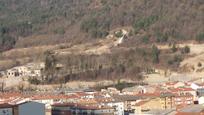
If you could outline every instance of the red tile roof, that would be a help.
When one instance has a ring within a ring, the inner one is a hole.
[[[14,97],[22,97],[23,95],[21,93],[17,92],[7,92],[5,93],[0,93],[0,98],[3,99]]]
[[[160,95],[160,93],[158,92],[154,92],[156,93],[146,93],[136,94],[136,96],[140,96],[153,97],[151,96],[155,97],[159,97]]]
[[[72,97],[73,97],[73,95],[69,96],[68,95],[64,95],[60,94],[61,95],[36,95],[31,97],[31,99],[36,100],[43,100],[56,99],[68,99]]]
[[[168,90],[171,92],[174,93],[185,91],[195,91],[191,88],[172,88]]]
[[[178,81],[174,82],[166,82],[165,85],[174,85],[178,83]]]

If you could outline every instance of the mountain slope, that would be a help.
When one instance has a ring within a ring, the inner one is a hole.
[[[1,33],[0,39],[1,49],[9,49],[13,47],[24,47],[64,42],[75,41],[89,41],[89,38],[100,38],[106,36],[111,29],[123,26],[133,26],[136,32],[132,33],[138,33],[142,30],[146,32],[149,37],[156,39],[153,41],[163,41],[158,37],[165,35],[170,39],[176,41],[180,39],[195,39],[197,35],[204,32],[203,22],[204,16],[204,0],[187,0],[189,1],[181,0],[134,0],[88,0],[14,0],[0,0],[0,27]],[[37,39],[30,37],[34,35],[36,36],[41,35],[45,37]],[[39,45],[38,43],[42,41],[46,41]]]
[[[57,75],[60,79],[55,79],[51,82],[60,81],[74,79],[111,79],[125,77],[140,79],[143,72],[150,73],[154,72],[154,68],[171,69],[177,71],[181,61],[185,58],[191,56],[181,47],[177,47],[176,43],[185,44],[186,42],[195,43],[203,43],[204,39],[204,0],[0,0],[0,51],[3,51],[0,56],[0,70],[4,70],[11,67],[24,64],[30,62],[41,61],[45,61],[47,54],[54,55],[58,63],[64,64],[64,68]],[[168,49],[157,49],[157,44],[168,46]],[[123,39],[121,44],[115,44],[122,36],[128,39]],[[121,29],[128,31],[128,35],[123,36]],[[110,40],[108,36],[112,36]],[[190,47],[186,46],[187,50]]]

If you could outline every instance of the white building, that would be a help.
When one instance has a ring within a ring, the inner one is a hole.
[[[107,88],[107,92],[109,92],[111,94],[119,94],[120,92],[120,91],[113,87],[109,87]]]
[[[124,115],[124,103],[119,101],[111,101],[113,102],[109,102],[108,101],[107,106],[113,107],[115,110],[114,115]]]
[[[8,71],[6,73],[7,77],[15,77],[20,76],[18,74],[18,70],[17,70],[13,68],[13,69],[6,70]]]
[[[49,98],[47,99],[34,99],[33,101],[40,103],[46,104],[45,105],[46,110],[47,109],[51,109],[51,105],[55,104],[54,103],[54,99]]]
[[[7,70],[6,73],[7,77],[40,77],[42,74],[42,70],[43,70],[45,66],[44,63],[29,63],[23,66],[18,66]]]
[[[19,66],[14,68],[18,71],[20,77],[21,76],[26,76],[28,73],[28,68],[24,66]]]
[[[204,104],[204,97],[203,96],[198,98],[198,103],[200,104]]]

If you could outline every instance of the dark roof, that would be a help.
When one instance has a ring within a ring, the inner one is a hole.
[[[59,103],[51,105],[54,107],[73,107],[78,105],[75,103],[64,103],[60,104],[62,103]]]
[[[27,101],[22,103],[16,104],[10,104],[6,103],[0,104],[0,108],[11,108],[24,104],[31,102],[34,103],[38,103],[38,102],[31,101]],[[41,104],[42,104],[44,103],[39,103]]]
[[[174,97],[175,95],[169,92],[164,92],[166,93],[162,93],[161,92],[160,97]]]
[[[187,106],[181,109],[180,112],[188,112],[186,113],[191,112],[189,113],[194,112],[203,112],[204,108],[204,106],[202,105],[190,105],[188,106]]]
[[[125,95],[113,95],[112,97],[117,101],[135,101],[143,98],[139,96]]]
[[[93,105],[83,105],[75,103],[66,103],[62,104],[55,104],[51,106],[54,107],[68,107],[81,109],[88,110],[98,110],[101,109],[99,110],[104,109],[114,109],[111,107],[104,107],[106,106],[102,107],[101,107]]]
[[[2,104],[0,104],[0,108],[12,108],[13,106],[13,105],[6,103]]]

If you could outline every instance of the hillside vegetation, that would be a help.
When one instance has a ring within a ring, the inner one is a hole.
[[[1,61],[4,65],[8,59],[10,66],[5,67],[1,66],[0,71],[1,70],[14,66],[37,60],[44,61],[47,55],[53,55],[57,62],[65,64],[65,67],[58,76],[62,76],[67,79],[66,82],[74,77],[76,79],[85,76],[96,79],[108,76],[116,77],[127,76],[140,78],[142,71],[151,72],[153,67],[157,67],[165,69],[176,69],[184,58],[187,57],[190,51],[189,47],[179,48],[175,45],[178,43],[189,42],[203,43],[204,39],[204,0],[0,0],[0,51],[2,52],[0,56]],[[107,35],[112,35],[117,38],[121,38],[121,33],[114,34],[112,31],[119,28],[119,29],[128,28],[128,34],[123,44],[116,47],[108,45],[111,41],[107,40]],[[159,49],[157,46],[152,44],[167,44],[169,48],[167,49]],[[100,51],[103,50],[103,53],[89,53],[91,52]],[[26,61],[21,60],[26,57]],[[14,63],[10,63],[12,59]],[[95,59],[95,63],[91,61]],[[71,73],[76,70],[78,72]],[[53,81],[53,77],[49,80]],[[80,52],[77,54],[73,52]]]
[[[26,47],[47,44],[55,44],[61,42],[67,42],[75,40],[84,41],[90,40],[87,38],[102,38],[107,35],[110,30],[117,27],[126,26],[130,26],[134,28],[132,33],[134,37],[141,32],[146,32],[147,36],[157,42],[164,42],[172,40],[175,41],[186,39],[197,39],[202,41],[204,28],[203,26],[204,22],[203,20],[204,6],[204,0],[130,0],[0,0],[0,42],[1,50],[9,49],[15,47]],[[44,35],[43,38],[39,38],[38,35]],[[34,35],[36,37],[29,37]]]

